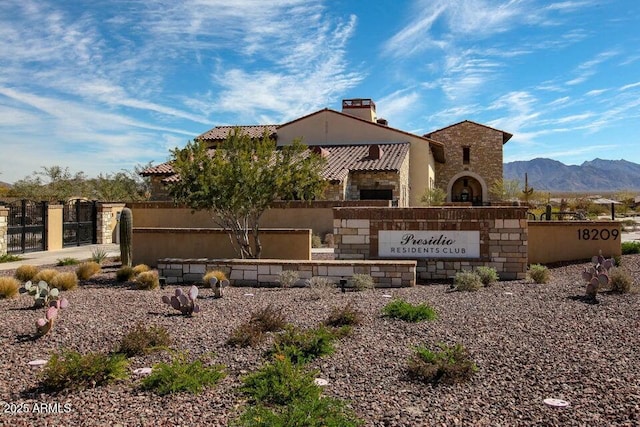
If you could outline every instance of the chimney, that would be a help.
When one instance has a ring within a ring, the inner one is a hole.
[[[368,159],[371,160],[377,160],[381,159],[384,153],[382,149],[379,145],[375,144],[377,145],[370,145],[369,148],[369,154]]]
[[[388,122],[387,120],[383,118],[378,118],[376,122],[379,124],[383,125],[384,126],[388,126]]]
[[[376,111],[376,107],[374,102],[370,99],[365,99],[357,98],[355,99],[344,99],[342,102],[342,112],[374,123],[377,121]]]
[[[324,158],[328,157],[330,153],[329,152],[328,150],[320,146],[312,146],[310,148],[312,152],[319,155]]]

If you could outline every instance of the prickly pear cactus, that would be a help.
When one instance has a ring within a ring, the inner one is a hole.
[[[174,295],[170,297],[166,295],[162,297],[162,301],[166,304],[179,311],[186,316],[190,316],[194,313],[198,313],[200,311],[199,306],[195,303],[198,295],[198,289],[196,286],[192,286],[187,293],[183,292],[180,288],[176,288]]]
[[[215,277],[214,277],[209,280],[209,284],[212,289],[213,289],[214,293],[214,298],[222,298],[223,294],[223,288],[229,285],[229,280],[225,279],[221,280],[219,280]]]
[[[36,332],[38,336],[42,336],[47,334],[51,331],[58,316],[59,311],[63,309],[68,307],[69,304],[67,298],[63,298],[59,299],[50,301],[48,308],[46,309],[44,318],[40,318],[36,320]]]
[[[50,287],[45,281],[41,281],[37,284],[34,284],[30,281],[28,281],[21,287],[20,292],[23,293],[27,293],[34,297],[34,308],[41,308],[47,306],[52,301],[56,301],[59,297],[59,289]]]
[[[586,284],[586,299],[592,302],[597,302],[597,296],[598,290],[602,287],[608,287],[610,283],[610,271],[615,265],[614,258],[606,259],[600,253],[599,255],[592,257],[593,266],[586,268],[582,273],[582,277]]]
[[[119,242],[122,266],[132,267],[132,211],[128,208],[124,208],[121,212],[120,216],[119,235]]]

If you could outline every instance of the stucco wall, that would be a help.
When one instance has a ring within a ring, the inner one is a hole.
[[[530,264],[538,263],[542,264],[566,261],[573,261],[589,259],[601,251],[604,256],[609,257],[621,255],[621,223],[616,221],[529,221],[529,248],[528,255]]]
[[[226,232],[220,229],[205,228],[138,228],[134,227],[132,245],[133,263],[156,266],[160,258],[205,258],[214,259],[235,258],[239,256],[235,251]],[[262,258],[311,260],[311,230],[294,229],[286,230],[267,229],[261,230],[260,237],[262,247]]]

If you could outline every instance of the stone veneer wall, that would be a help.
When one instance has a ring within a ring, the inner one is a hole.
[[[199,259],[182,259],[167,258],[158,260],[158,271],[160,276],[165,277],[168,284],[202,282],[202,278],[206,271],[217,270],[223,270],[233,285],[266,286],[279,286],[278,275],[284,270],[291,270],[298,271],[300,279],[299,284],[312,277],[325,277],[337,284],[340,279],[347,279],[356,274],[368,274],[373,277],[376,287],[405,287],[414,286],[416,282],[416,262],[402,260],[372,261],[293,261],[268,259],[254,260],[233,259],[229,260]]]
[[[503,177],[503,132],[479,124],[468,122],[463,122],[429,134],[429,137],[444,144],[446,163],[436,163],[436,187],[446,190],[451,179],[458,174],[465,171],[472,172],[482,177],[489,190],[495,182]],[[463,164],[463,147],[470,147],[470,164]]]
[[[7,239],[8,227],[8,221],[9,209],[7,208],[0,207],[0,255],[4,255],[7,253],[8,245]]]
[[[125,204],[121,203],[99,203],[97,207],[97,213],[96,236],[97,244],[108,244],[113,243],[113,235],[117,220],[116,213],[117,211],[121,211]]]
[[[528,261],[528,226],[526,216],[527,208],[522,207],[439,207],[435,208],[334,208],[334,235],[336,259],[378,259],[378,230],[420,230],[465,231],[478,230],[480,234],[480,258],[449,259],[437,258],[418,259],[417,274],[421,280],[452,278],[457,272],[483,265],[496,268],[502,280],[525,279]]]

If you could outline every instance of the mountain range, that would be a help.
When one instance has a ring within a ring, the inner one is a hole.
[[[544,158],[538,158],[527,161],[517,161],[503,164],[503,170],[504,180],[517,180],[524,186],[526,172],[528,180],[528,185],[536,190],[563,192],[606,192],[626,190],[633,190],[640,191],[640,165],[626,160],[605,160],[597,158],[591,161],[586,161],[580,165],[567,165],[555,160]]]

